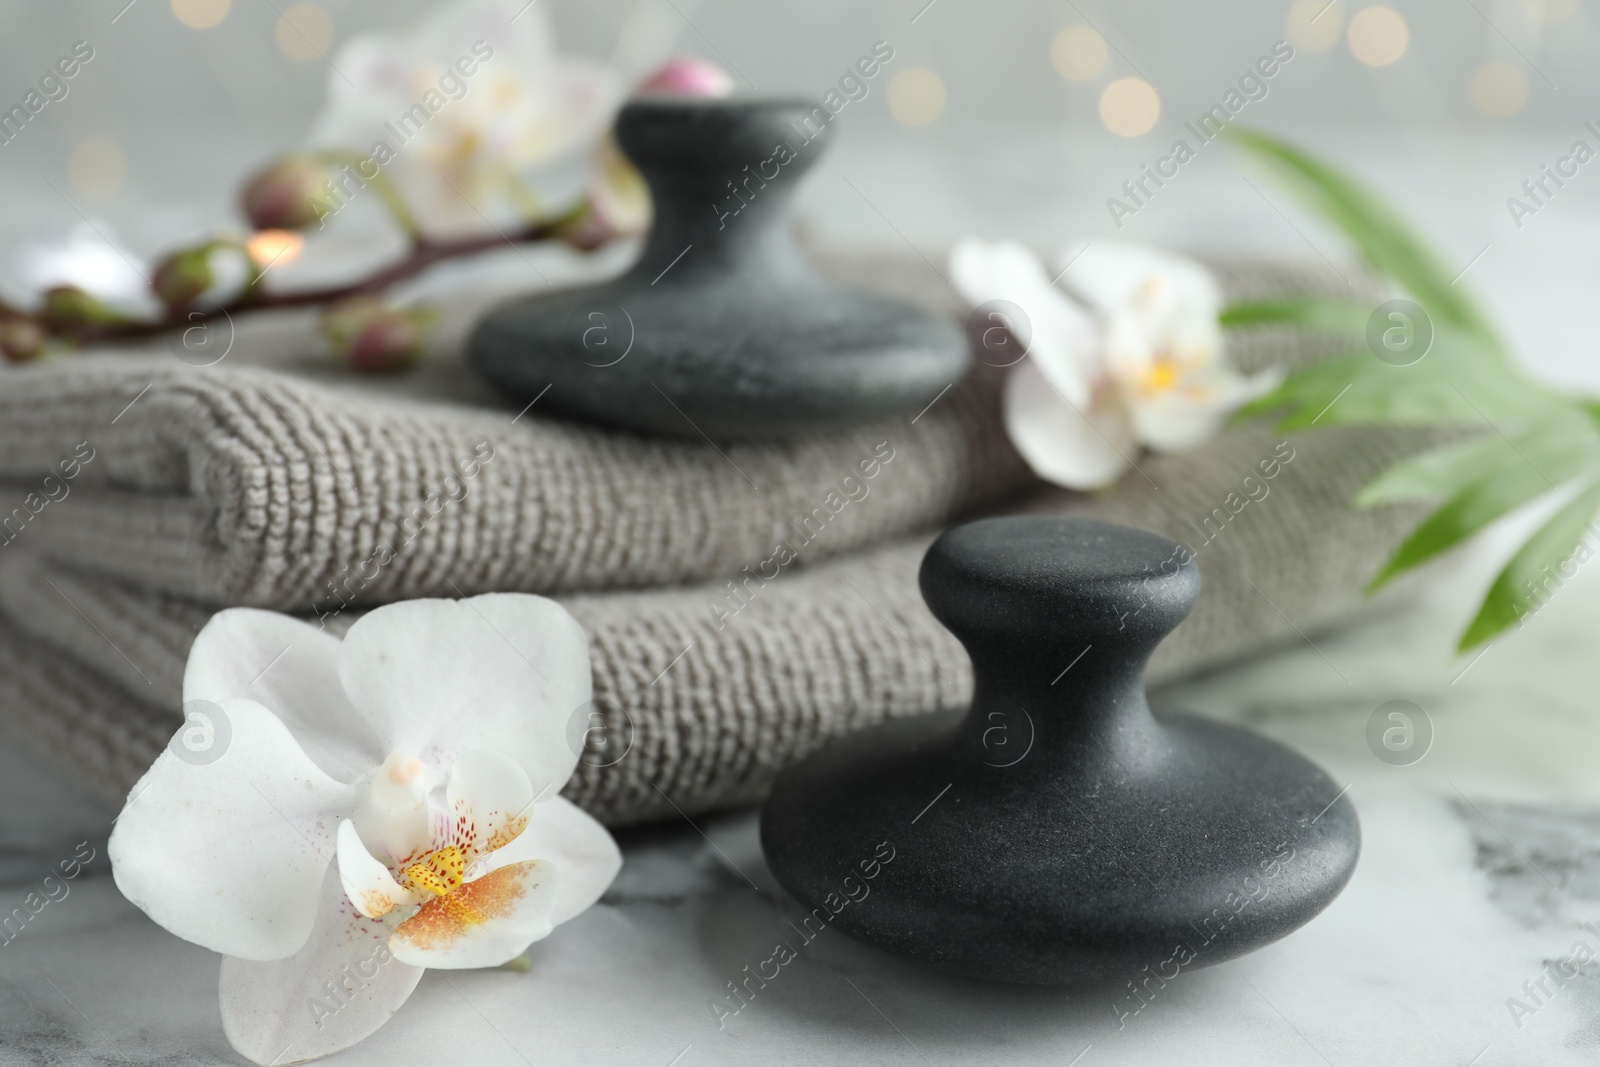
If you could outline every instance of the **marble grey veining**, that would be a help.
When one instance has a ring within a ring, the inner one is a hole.
[[[1453,807],[1469,829],[1476,847],[1475,866],[1489,876],[1491,900],[1529,928],[1559,923],[1575,912],[1584,918],[1600,918],[1600,808],[1562,809],[1484,800],[1478,801],[1462,796]]]

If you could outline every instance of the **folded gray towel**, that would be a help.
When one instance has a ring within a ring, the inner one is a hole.
[[[614,766],[583,765],[566,794],[612,824],[713,808],[760,797],[780,770],[828,737],[893,717],[961,706],[971,693],[965,653],[923,607],[914,578],[936,526],[1034,487],[1010,507],[1087,513],[1160,531],[1196,552],[1206,586],[1195,613],[1158,652],[1152,678],[1170,679],[1351,617],[1362,605],[1361,585],[1418,515],[1405,507],[1358,514],[1347,503],[1362,483],[1424,437],[1415,430],[1337,429],[1285,440],[1260,426],[1237,427],[1189,456],[1149,456],[1111,491],[1088,495],[1036,488],[998,427],[996,375],[980,372],[918,417],[800,442],[738,446],[648,441],[525,414],[391,396],[380,400],[247,368],[201,372],[104,357],[23,374],[0,400],[0,465],[12,477],[33,477],[91,437],[95,456],[78,471],[69,496],[47,506],[0,551],[0,723],[102,796],[117,801],[178,724],[182,664],[193,635],[217,602],[245,602],[322,615],[337,629],[354,617],[328,583],[354,573],[367,600],[515,588],[556,593],[591,634],[597,708],[633,748]],[[1348,290],[1331,272],[1276,263],[1220,265],[1231,295]],[[1304,362],[1329,351],[1328,338],[1274,328],[1238,337],[1232,351],[1243,369]],[[452,473],[468,489],[407,531],[405,515]],[[925,292],[927,269],[857,264],[878,280]],[[455,464],[487,440],[494,453],[469,476]],[[773,550],[780,541],[798,548],[799,561],[777,567]],[[409,535],[389,562],[377,564],[385,538]],[[1062,648],[1063,670],[1082,649]]]
[[[663,585],[730,573],[767,555],[787,526],[804,521],[886,441],[896,453],[892,468],[873,483],[871,504],[843,508],[807,548],[810,562],[937,524],[1026,488],[1031,477],[1006,440],[993,394],[997,376],[974,376],[927,409],[867,426],[778,444],[653,440],[519,410],[496,399],[461,362],[461,339],[485,299],[452,301],[433,356],[419,373],[383,379],[330,375],[327,359],[305,359],[320,342],[306,335],[304,315],[276,321],[243,320],[232,352],[213,368],[189,367],[169,353],[101,353],[15,370],[0,382],[0,484],[0,537],[54,558],[150,588],[219,606],[246,604],[307,613],[337,608],[353,598],[375,603],[411,597],[512,590],[545,592]],[[44,480],[65,461],[77,469],[66,501],[39,507]],[[910,281],[928,302],[927,267]],[[867,272],[904,283],[910,270],[900,262],[895,273]]]

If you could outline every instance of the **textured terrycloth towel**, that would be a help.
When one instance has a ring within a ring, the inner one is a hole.
[[[169,353],[95,355],[7,374],[0,382],[0,481],[17,483],[0,501],[0,538],[71,564],[216,606],[247,604],[309,614],[337,609],[357,594],[369,604],[419,596],[514,590],[546,592],[663,585],[734,573],[767,557],[788,526],[810,520],[809,563],[925,527],[1014,494],[1030,480],[999,426],[991,379],[954,387],[924,413],[780,445],[653,440],[557,419],[499,401],[461,363],[459,341],[484,299],[453,301],[441,351],[417,373],[386,380],[334,378],[300,317],[242,324],[233,352],[212,368],[189,367]],[[824,502],[886,442],[895,459],[871,485],[871,502],[830,513]],[[44,505],[40,535],[23,501],[45,499],[43,476],[71,463],[70,503]]]
[[[1360,587],[1416,514],[1413,510],[1353,513],[1347,501],[1377,470],[1419,442],[1415,431],[1332,430],[1286,441],[1260,427],[1238,427],[1191,456],[1149,456],[1112,491],[1090,496],[1040,489],[1004,440],[993,372],[978,373],[927,408],[871,427],[775,445],[647,441],[494,404],[450,357],[475,306],[460,302],[432,371],[363,391],[305,370],[303,320],[245,331],[221,365],[200,371],[163,356],[98,355],[8,375],[0,386],[0,475],[12,500],[44,502],[0,537],[0,725],[115,802],[164,745],[179,721],[181,669],[190,639],[216,604],[251,603],[320,617],[337,629],[354,618],[346,603],[512,589],[556,593],[591,633],[597,707],[614,737],[631,737],[629,754],[611,766],[584,763],[566,794],[613,824],[759,798],[778,771],[828,737],[891,717],[960,706],[970,695],[970,668],[960,647],[923,607],[915,572],[933,530],[966,513],[1004,508],[1078,511],[1162,531],[1196,551],[1206,586],[1196,613],[1159,651],[1152,675],[1169,679],[1350,617],[1361,605]],[[1348,292],[1340,278],[1309,267],[1237,262],[1218,269],[1232,297],[1310,290]],[[1327,337],[1264,329],[1236,340],[1233,357],[1246,369],[1302,362],[1330,351]],[[924,266],[855,260],[838,270],[949,310],[949,294]],[[800,560],[777,566],[778,543],[793,547]],[[1063,669],[1082,650],[1062,648]]]

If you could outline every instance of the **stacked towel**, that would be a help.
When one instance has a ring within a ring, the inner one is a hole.
[[[304,315],[242,321],[226,359],[194,368],[161,351],[97,353],[6,374],[0,389],[0,727],[106,800],[118,803],[180,723],[182,666],[194,634],[216,608],[243,603],[299,614],[340,631],[366,606],[396,599],[517,589],[557,596],[590,632],[596,709],[630,746],[622,759],[583,761],[566,795],[614,825],[758,799],[778,772],[829,737],[892,717],[960,707],[970,696],[971,670],[959,645],[925,610],[915,585],[920,556],[939,528],[970,515],[1027,509],[1083,513],[1154,529],[1191,546],[1206,583],[1197,611],[1158,652],[1152,677],[1168,680],[1349,618],[1362,607],[1361,585],[1418,515],[1405,507],[1355,514],[1347,501],[1375,472],[1421,442],[1417,430],[1332,430],[1286,439],[1259,425],[1235,428],[1192,455],[1147,457],[1111,491],[1087,496],[1041,487],[1008,444],[999,418],[999,372],[984,367],[926,408],[864,427],[774,444],[652,440],[566,421],[496,399],[461,364],[461,339],[490,296],[453,301],[425,369],[382,383],[340,375],[319,358]],[[953,294],[923,263],[856,256],[828,264],[834,274],[956,315]],[[1311,266],[1239,261],[1215,265],[1231,298],[1311,291],[1349,293],[1341,277]],[[1335,350],[1328,336],[1267,328],[1236,337],[1232,355],[1244,370],[1299,365]]]

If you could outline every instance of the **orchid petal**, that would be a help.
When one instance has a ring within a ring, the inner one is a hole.
[[[366,791],[352,817],[361,841],[390,866],[400,867],[431,850],[435,834],[435,816],[428,800],[438,777],[418,756],[406,752],[391,752],[377,769],[364,780]]]
[[[413,753],[440,772],[472,749],[493,749],[518,762],[537,792],[556,792],[570,777],[579,755],[566,736],[569,717],[590,700],[592,685],[585,632],[555,601],[524,594],[491,594],[460,601],[422,599],[387,605],[371,611],[351,627],[340,649],[339,674],[346,693],[383,739],[385,751]]]
[[[570,920],[596,903],[613,882],[622,865],[622,856],[612,835],[595,819],[576,805],[560,796],[538,803],[527,828],[505,846],[483,857],[477,867],[485,873],[515,863],[536,859],[552,862],[559,874],[551,923],[556,926]]]
[[[1037,366],[1030,361],[1017,366],[1006,380],[1003,403],[1004,422],[1011,441],[1036,475],[1047,481],[1069,488],[1084,490],[1110,485],[1131,463],[1137,447],[1126,410],[1117,401],[1104,402],[1082,410],[1053,389]]]
[[[532,943],[548,935],[553,928],[552,915],[559,875],[552,863],[535,860],[509,864],[424,903],[415,914],[398,924],[388,943],[397,961],[444,970],[499,966],[521,954]]]
[[[1281,382],[1283,374],[1278,368],[1247,377],[1227,371],[1213,373],[1183,388],[1168,390],[1147,398],[1131,392],[1127,395],[1135,435],[1142,444],[1157,451],[1168,453],[1180,453],[1194,450],[1216,436],[1226,424],[1228,416],[1240,406],[1269,392]]]
[[[402,887],[394,878],[388,867],[372,856],[363,843],[354,822],[346,820],[340,824],[337,837],[337,864],[340,881],[347,899],[360,914],[369,919],[381,919],[390,914],[397,906],[416,905],[424,899],[422,893]]]
[[[1104,314],[1102,330],[1104,363],[1108,374],[1122,384],[1136,383],[1150,368],[1162,339],[1159,335],[1159,325],[1130,307]]]
[[[1213,318],[1223,302],[1220,288],[1210,272],[1200,263],[1186,256],[1130,242],[1097,241],[1067,249],[1059,258],[1063,286],[1103,314],[1111,314],[1143,299],[1155,299],[1162,308],[1208,308]],[[1158,291],[1151,292],[1152,280],[1158,283]]]
[[[534,809],[535,794],[526,774],[514,760],[491,750],[481,749],[465,753],[455,761],[447,791],[447,803],[451,818],[451,840],[470,860],[502,847],[523,832]]]
[[[958,242],[951,251],[949,262],[952,283],[971,304],[978,306],[995,301],[1007,301],[1021,308],[1027,318],[1027,356],[1063,395],[1082,408],[1090,405],[1095,375],[1090,371],[1097,357],[1098,343],[1092,319],[1051,283],[1036,255],[1019,242],[969,239]]]
[[[1130,399],[1129,407],[1136,436],[1143,444],[1156,451],[1172,454],[1188,452],[1203,445],[1217,435],[1226,422],[1228,410],[1166,393],[1149,399]]]
[[[381,1027],[408,998],[423,974],[423,968],[397,960],[386,944],[400,914],[376,923],[353,909],[337,876],[330,870],[321,888],[317,922],[303,949],[287,958],[265,962],[223,958],[218,990],[224,1030],[234,1049],[257,1065],[276,1067],[324,1056],[354,1045]]]
[[[339,817],[355,805],[354,788],[335,781],[314,764],[282,722],[267,709],[249,700],[231,699],[217,705],[216,739],[221,751],[201,764],[179,757],[177,745],[162,753],[136,786],[118,818],[109,846],[115,881],[122,894],[167,930],[212,950],[246,959],[267,960],[290,956],[301,949],[311,931]]]
[[[191,645],[184,676],[184,700],[222,701],[235,698],[250,699],[272,710],[316,764],[334,778],[350,783],[385,757],[381,740],[345,696],[338,677],[339,639],[315,626],[283,614],[247,608],[233,608],[212,616]]]

